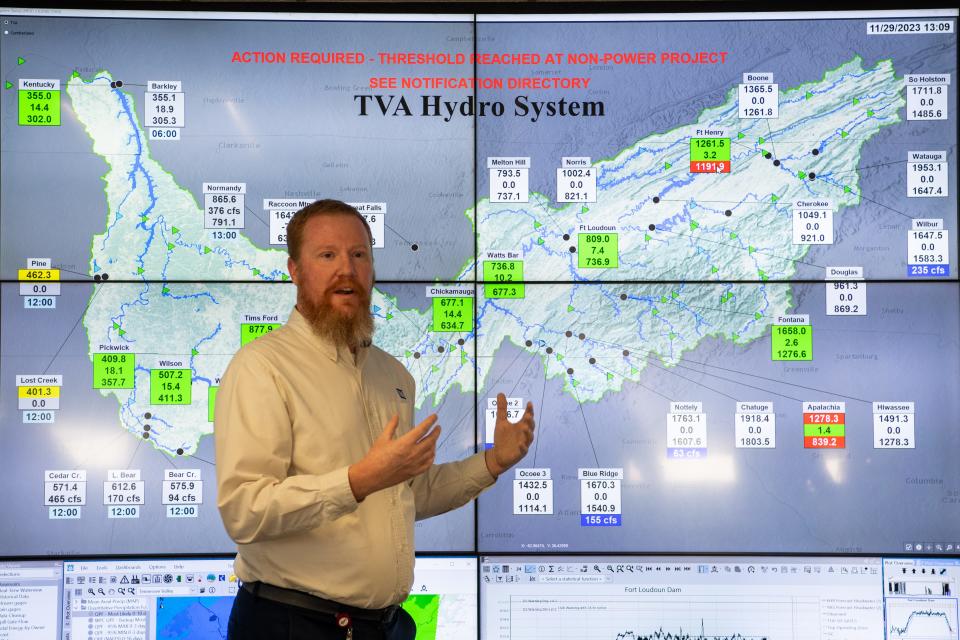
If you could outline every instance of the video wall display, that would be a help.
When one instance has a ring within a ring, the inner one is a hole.
[[[960,554],[960,287],[957,274],[957,10],[630,14],[339,14],[207,12],[5,8],[0,18],[0,431],[6,455],[0,478],[10,490],[0,520],[0,556],[6,559],[223,556],[235,550],[217,514],[213,422],[220,379],[236,350],[286,323],[296,298],[287,265],[286,225],[296,210],[321,197],[349,201],[366,218],[374,235],[376,344],[400,360],[416,380],[415,422],[435,412],[443,429],[436,460],[455,460],[492,446],[496,394],[505,393],[511,419],[534,402],[538,435],[527,457],[469,506],[416,524],[417,552],[512,558],[499,563],[538,566],[542,554],[637,554],[817,555],[834,562],[869,555],[879,572],[888,557],[953,556]],[[913,585],[872,603],[864,629],[896,638],[957,634],[956,614],[915,614]],[[780,637],[773,627],[677,618],[586,637],[665,638],[682,631],[713,638]],[[530,628],[497,628],[485,601],[519,585],[484,582],[494,561],[480,568],[483,638],[539,638]],[[818,574],[837,589],[866,588],[874,574],[844,577]]]

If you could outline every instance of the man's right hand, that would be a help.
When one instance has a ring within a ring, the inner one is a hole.
[[[408,480],[426,471],[433,463],[441,427],[433,428],[437,420],[436,414],[432,414],[409,432],[395,439],[395,435],[399,422],[399,417],[394,415],[363,459],[348,468],[348,479],[355,498],[359,502],[374,492],[387,488]]]

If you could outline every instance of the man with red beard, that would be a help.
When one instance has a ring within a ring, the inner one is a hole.
[[[464,505],[525,456],[534,435],[533,407],[529,404],[517,425],[506,419],[506,398],[500,393],[494,447],[458,462],[433,465],[440,428],[435,414],[413,427],[415,380],[395,358],[372,345],[373,323],[369,305],[373,282],[372,234],[365,220],[354,208],[336,200],[320,200],[297,212],[288,225],[289,272],[297,290],[296,304],[286,325],[243,347],[234,357],[222,379],[216,405],[215,432],[219,508],[227,531],[239,546],[235,570],[242,582],[227,628],[230,640],[278,638],[414,640],[415,624],[398,605],[406,598],[413,580],[413,522]]]

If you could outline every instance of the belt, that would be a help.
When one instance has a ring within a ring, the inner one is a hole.
[[[344,604],[316,596],[297,590],[284,588],[261,582],[242,582],[241,587],[252,595],[276,602],[309,610],[336,616],[344,614],[353,619],[387,624],[391,624],[394,620],[401,607],[397,605],[393,605],[380,609],[365,609]]]

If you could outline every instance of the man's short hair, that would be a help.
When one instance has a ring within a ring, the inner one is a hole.
[[[320,199],[304,207],[295,213],[289,222],[287,228],[287,244],[289,256],[295,262],[299,261],[303,232],[307,222],[312,218],[319,216],[355,216],[363,225],[366,231],[372,248],[373,238],[371,229],[365,218],[352,206],[344,202],[333,199]]]

